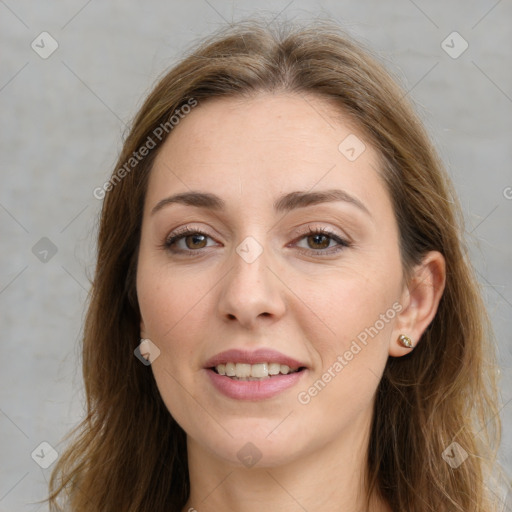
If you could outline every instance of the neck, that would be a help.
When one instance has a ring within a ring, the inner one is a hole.
[[[296,512],[302,509],[311,512],[327,512],[332,510],[348,512],[391,512],[389,506],[381,499],[373,495],[368,506],[365,480],[367,446],[369,437],[369,423],[365,429],[353,429],[334,442],[329,443],[309,454],[285,465],[248,468],[237,466],[219,458],[207,451],[192,440],[188,438],[188,450],[191,493],[183,512],[218,512],[218,510],[235,510],[241,512],[254,512],[264,510],[279,510],[283,512]]]

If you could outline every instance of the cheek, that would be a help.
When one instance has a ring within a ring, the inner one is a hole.
[[[142,320],[144,325],[144,334],[160,349],[160,354],[151,365],[157,386],[166,405],[177,421],[180,415],[179,408],[184,398],[175,399],[183,394],[182,386],[189,390],[193,389],[189,376],[190,364],[197,356],[197,349],[193,341],[199,338],[195,334],[197,323],[189,319],[196,318],[202,306],[197,288],[188,283],[174,271],[172,272],[160,263],[141,257],[139,261],[139,269],[137,277],[137,291]]]
[[[388,349],[397,315],[401,308],[398,299],[400,295],[400,264],[386,266],[382,261],[372,265],[367,265],[358,269],[356,265],[323,282],[323,287],[303,286],[300,294],[309,298],[308,304],[315,313],[297,317],[302,319],[301,328],[313,345],[317,363],[309,379],[301,389],[296,398],[311,413],[316,410],[320,418],[332,404],[343,404],[343,417],[348,418],[370,405],[388,358]]]
[[[187,273],[163,264],[161,258],[141,257],[139,261],[139,267],[137,277],[137,294],[142,318],[147,336],[164,348],[178,338],[178,333],[188,332],[190,338],[190,334],[197,326],[197,320],[206,304],[205,296],[212,287],[203,278],[199,284],[197,278]]]
[[[137,291],[140,309],[146,336],[160,348],[160,354],[154,361],[151,366],[159,392],[167,408],[177,422],[186,430],[190,430],[190,423],[187,419],[192,411],[199,418],[205,412],[199,406],[194,387],[194,372],[190,369],[199,367],[198,354],[198,340],[202,339],[201,331],[204,335],[204,326],[201,326],[201,318],[207,314],[205,310],[207,300],[201,300],[205,294],[205,289],[192,278],[163,266],[161,261],[157,262],[141,257],[139,261],[139,268],[137,278]],[[202,418],[205,422],[208,418]]]
[[[194,379],[202,367],[201,356],[203,352],[202,347],[207,344],[212,333],[212,296],[216,291],[216,286],[220,286],[218,272],[207,272],[194,269],[179,269],[165,263],[160,255],[142,254],[139,260],[139,267],[137,275],[137,293],[145,334],[160,350],[160,355],[151,366],[164,401],[169,406],[169,401],[180,402],[183,394],[182,386],[190,393],[194,394]]]
[[[400,296],[400,272],[393,268],[386,268],[382,265],[365,265],[363,269],[354,265],[349,268],[338,270],[315,281],[305,281],[295,290],[298,296],[303,297],[308,309],[304,309],[304,314],[296,317],[301,323],[302,329],[314,343],[324,365],[332,362],[332,358],[349,349],[351,342],[357,339],[361,342],[372,340],[376,342],[387,342],[396,318],[397,301]]]

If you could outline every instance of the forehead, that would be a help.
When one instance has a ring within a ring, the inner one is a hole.
[[[386,190],[378,171],[378,155],[354,124],[330,101],[311,95],[260,93],[250,98],[232,97],[210,100],[199,104],[175,127],[159,151],[151,173],[147,197],[148,203],[154,203],[167,194],[197,189],[216,193],[226,199],[245,203],[265,197],[269,199],[292,190],[317,190],[329,188],[342,188],[367,203],[389,202]]]

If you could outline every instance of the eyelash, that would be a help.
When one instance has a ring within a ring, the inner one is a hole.
[[[317,255],[322,256],[331,255],[339,252],[346,248],[353,246],[349,241],[343,239],[334,233],[324,228],[315,228],[309,227],[307,232],[302,234],[298,241],[313,235],[323,235],[338,243],[338,247],[332,247],[320,250],[298,248],[300,253],[306,255]],[[162,248],[175,254],[182,254],[188,256],[196,256],[196,253],[201,252],[201,249],[193,250],[188,249],[184,250],[181,249],[177,251],[171,249],[172,245],[176,242],[190,235],[202,235],[206,237],[211,238],[209,234],[199,229],[191,229],[187,226],[168,237],[162,245]]]

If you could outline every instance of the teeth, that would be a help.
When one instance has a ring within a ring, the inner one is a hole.
[[[281,365],[278,363],[270,363],[268,369],[270,375],[276,375],[280,373],[280,369]]]
[[[240,378],[244,378],[251,377],[251,364],[236,363],[235,368],[235,376],[236,376]]]
[[[226,375],[231,377],[234,376],[235,376],[235,364],[233,363],[227,363],[225,367]]]
[[[251,377],[261,378],[268,377],[269,372],[267,363],[258,363],[260,364],[249,365],[247,365],[251,367],[250,369]]]
[[[291,368],[287,365],[282,365],[278,363],[261,363],[255,364],[237,363],[229,362],[225,364],[220,364],[215,367],[217,374],[243,380],[259,380],[280,374],[284,375],[298,371],[298,368],[294,369]]]

